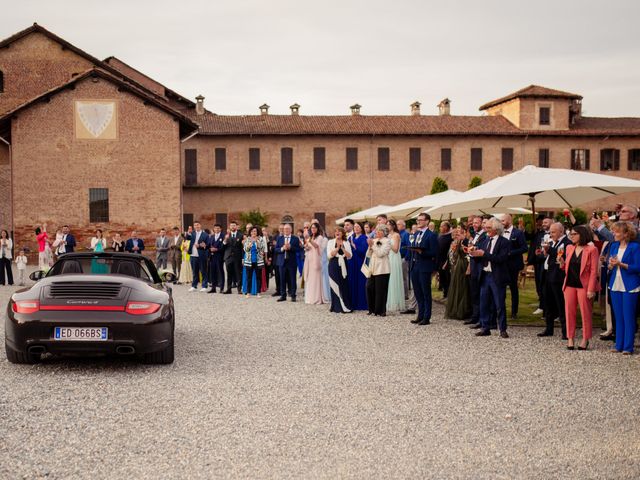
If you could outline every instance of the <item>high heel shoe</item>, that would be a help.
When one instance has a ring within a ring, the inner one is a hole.
[[[578,346],[577,349],[580,350],[585,351],[583,350],[588,350],[589,346],[589,340],[587,340],[585,347]]]
[[[574,350],[575,348],[575,346],[573,345],[567,345],[567,349],[570,350]],[[574,341],[572,338],[572,342]]]

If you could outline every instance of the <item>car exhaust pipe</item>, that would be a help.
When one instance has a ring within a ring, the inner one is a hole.
[[[32,355],[41,355],[47,352],[44,346],[38,345],[36,346],[32,346],[28,348],[28,353]]]
[[[134,347],[130,346],[117,346],[116,349],[116,353],[120,355],[131,355],[135,353],[135,351]]]

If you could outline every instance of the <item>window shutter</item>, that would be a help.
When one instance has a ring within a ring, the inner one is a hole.
[[[410,148],[409,153],[409,169],[412,171],[417,171],[421,170],[421,148]]]
[[[613,166],[613,170],[617,171],[620,170],[620,151],[619,149],[615,149],[614,151]]]
[[[224,148],[215,148],[215,170],[226,170],[226,149]]]
[[[325,147],[315,147],[313,152],[314,154],[314,170],[324,170],[326,167],[326,152]]]
[[[441,151],[441,170],[445,170],[447,171],[451,170],[452,166],[451,164],[452,162],[452,150],[449,148],[442,148]]]
[[[228,218],[228,214],[226,213],[216,213],[215,216],[216,219],[216,223],[220,224],[222,228],[222,230],[224,233],[227,229]]]
[[[252,170],[260,170],[260,149],[258,148],[250,148],[249,151],[249,169]]]
[[[348,147],[346,150],[346,170],[358,170],[358,149],[354,147]]]
[[[514,152],[513,148],[502,148],[502,170],[509,171],[513,170],[513,156]]]
[[[185,185],[197,185],[197,149],[185,149]]]
[[[587,149],[585,151],[585,170],[590,170],[590,151],[591,150]]]
[[[323,231],[325,231],[325,228],[326,216],[325,212],[315,212],[313,216],[313,218],[317,219],[319,224]]]
[[[571,154],[570,168],[574,170],[576,169],[576,150],[572,148],[570,156]]]
[[[378,150],[378,170],[384,171],[388,171],[390,168],[390,151],[388,147],[379,147]]]
[[[482,148],[472,148],[471,151],[471,162],[470,169],[475,171],[479,171],[482,170]]]

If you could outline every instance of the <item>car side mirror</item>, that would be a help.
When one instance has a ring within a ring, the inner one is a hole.
[[[47,273],[41,270],[37,270],[39,271],[35,271],[30,274],[29,277],[32,281],[38,281],[45,277],[46,274]]]
[[[175,281],[176,277],[172,272],[164,272],[160,274],[160,277],[163,282],[170,282],[168,283]]]

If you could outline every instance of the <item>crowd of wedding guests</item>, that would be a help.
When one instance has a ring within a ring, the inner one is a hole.
[[[564,223],[542,215],[537,217],[534,232],[526,233],[522,219],[514,226],[512,215],[490,216],[472,216],[455,226],[449,221],[440,222],[438,229],[427,213],[420,213],[410,231],[403,220],[393,220],[382,214],[373,222],[357,222],[350,219],[326,232],[315,218],[294,233],[291,224],[282,223],[274,233],[267,227],[247,224],[241,232],[239,223],[233,220],[225,232],[219,223],[207,230],[197,221],[185,231],[175,227],[169,231],[162,228],[155,240],[156,266],[162,270],[171,267],[176,283],[190,284],[189,291],[230,294],[235,291],[248,297],[260,297],[274,281],[277,301],[298,301],[298,287],[303,291],[304,303],[327,304],[331,312],[367,311],[369,315],[385,317],[389,312],[416,315],[410,322],[420,325],[430,325],[432,308],[432,281],[436,281],[445,303],[445,318],[459,319],[476,331],[476,336],[489,336],[494,329],[503,338],[508,338],[506,318],[517,319],[519,308],[519,280],[529,266],[533,271],[539,303],[535,313],[543,315],[546,327],[538,336],[553,336],[557,321],[568,349],[587,350],[593,334],[592,319],[594,300],[599,303],[606,320],[606,330],[599,335],[601,340],[615,340],[614,351],[631,354],[634,348],[640,288],[640,243],[637,208],[631,205],[617,205],[613,216],[593,214],[588,225],[575,225],[575,219],[568,213]],[[62,226],[51,239],[45,224],[35,230],[39,269],[49,269],[57,256],[74,251],[78,246],[69,226]],[[12,263],[16,264],[19,285],[24,285],[27,260],[24,250],[19,250],[14,260],[12,239],[3,229],[0,233],[0,284],[14,284]],[[142,254],[146,245],[134,230],[126,241],[116,232],[107,240],[99,228],[85,248],[97,252],[110,251]],[[578,308],[582,322],[582,337],[576,346],[576,329]],[[510,306],[505,305],[507,288],[510,292]]]

